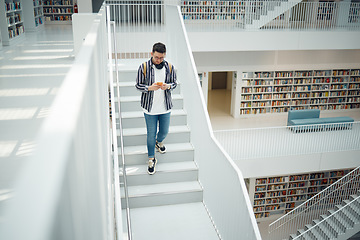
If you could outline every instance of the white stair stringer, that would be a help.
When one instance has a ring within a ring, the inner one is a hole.
[[[254,19],[251,24],[246,24],[245,27],[247,29],[258,29],[262,27],[276,18],[296,5],[302,1],[303,0],[290,0],[292,1],[288,1],[280,2],[280,4],[281,5],[275,5],[275,3],[279,3],[279,2],[275,2],[273,3],[273,7],[270,7],[267,11],[263,11],[266,13],[260,15],[259,19]],[[267,2],[267,4],[272,4],[272,2]]]
[[[116,100],[120,98],[121,112],[121,119],[123,130],[123,141],[129,206],[134,239],[149,239],[143,229],[142,219],[151,219],[162,216],[160,222],[156,226],[159,230],[152,234],[153,239],[178,239],[178,229],[183,224],[188,224],[186,228],[203,229],[203,226],[208,226],[206,233],[198,232],[186,238],[195,240],[200,235],[211,236],[207,239],[219,239],[215,228],[209,216],[202,214],[207,212],[203,203],[203,189],[198,180],[199,170],[195,160],[195,150],[191,142],[190,135],[191,131],[187,124],[187,114],[183,107],[183,98],[181,94],[181,83],[172,91],[173,103],[173,108],[171,112],[170,127],[168,135],[164,142],[166,149],[166,154],[161,154],[155,149],[155,156],[157,160],[155,175],[148,175],[147,170],[148,162],[146,140],[146,129],[143,111],[140,106],[140,98],[141,92],[135,89],[135,83],[136,71],[119,71],[120,80],[119,85],[120,97],[115,96]],[[121,199],[123,210],[126,206],[124,186],[121,182]],[[194,222],[191,213],[198,211],[202,213],[201,217]],[[116,107],[113,115],[119,124],[119,114]],[[120,166],[120,180],[125,176]],[[147,215],[156,210],[156,217]],[[119,128],[117,132],[119,142],[121,141]],[[168,229],[161,229],[161,225],[166,225]],[[119,147],[119,159],[122,151]],[[170,208],[174,213],[169,213]]]
[[[344,200],[341,205],[337,205],[335,209],[328,211],[328,214],[321,215],[320,219],[313,220],[312,224],[305,225],[305,229],[299,229],[296,234],[292,234],[289,239],[302,239],[306,240],[309,239],[340,240],[344,240],[348,239],[360,231],[360,191],[357,195],[352,195],[350,199]]]

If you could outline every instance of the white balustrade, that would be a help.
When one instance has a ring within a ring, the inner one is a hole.
[[[114,206],[114,197],[113,192],[114,184],[112,155],[110,141],[108,81],[106,29],[104,8],[101,8],[83,44],[54,101],[49,115],[44,122],[36,142],[36,148],[33,155],[28,159],[18,177],[17,183],[14,187],[14,197],[9,201],[0,226],[0,239],[29,239],[33,240],[64,239],[90,240],[107,239],[115,239]]]
[[[182,13],[186,27],[188,31],[229,31],[260,30],[269,30],[273,29],[280,30],[331,30],[338,29],[359,31],[360,27],[360,3],[342,2],[304,2],[294,0],[288,1],[277,1],[265,0],[262,1],[181,1],[181,5]]]
[[[215,131],[214,134],[220,143],[233,160],[249,159],[284,156],[341,151],[360,150],[360,122],[353,123],[321,124],[309,126],[288,126],[264,128],[245,129],[227,130]]]

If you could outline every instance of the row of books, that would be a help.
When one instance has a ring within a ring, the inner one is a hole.
[[[343,83],[333,84],[315,83],[317,84],[308,85],[304,85],[284,86],[280,86],[276,84],[272,87],[273,86],[263,85],[259,86],[255,85],[249,86],[243,86],[242,88],[242,92],[244,93],[261,92],[270,92],[274,91],[274,92],[287,90],[285,91],[302,91],[323,90],[329,90],[354,89],[360,89],[360,83]]]
[[[37,17],[43,16],[43,10],[41,9],[34,9],[34,16]]]
[[[183,13],[187,14],[188,13],[225,13],[223,14],[234,13],[243,12],[244,9],[241,7],[235,6],[237,7],[221,6],[187,6],[181,8],[182,12]]]
[[[57,8],[44,8],[44,13],[48,13],[52,14],[50,13],[63,14],[72,14],[73,12],[73,8],[69,8],[67,7],[63,8],[59,8],[55,7]]]
[[[9,37],[10,39],[20,35],[20,34],[24,33],[24,26],[22,25],[18,26],[15,27],[17,28],[9,29],[8,30]]]
[[[333,70],[333,76],[344,75],[349,75],[349,70]]]
[[[35,19],[35,25],[38,26],[42,24],[43,24],[43,20],[40,16],[40,18]]]
[[[334,77],[341,76],[360,76],[360,69],[347,69],[345,70],[320,70],[298,71],[279,71],[271,72],[267,71],[261,72],[257,72],[243,73],[243,79],[254,78],[272,78],[276,77],[281,78],[292,78],[313,77],[326,77],[328,78],[332,76]]]
[[[51,6],[52,5],[72,5],[72,1],[70,0],[46,0],[43,5]]]
[[[360,77],[350,77],[350,82],[360,82]]]
[[[294,77],[307,77],[312,76],[312,71],[295,71],[294,73]]]
[[[275,77],[292,77],[293,76],[293,72],[292,71],[290,72],[275,72]]]
[[[34,7],[39,6],[43,5],[42,4],[42,0],[33,0],[33,5]]]
[[[241,102],[240,106],[243,107],[260,107],[281,106],[290,106],[305,105],[310,104],[314,105],[321,104],[336,104],[355,103],[359,103],[360,99],[360,97],[347,98],[341,97],[338,97],[334,98],[319,98],[313,99],[299,100],[300,98],[297,100],[279,100],[265,101],[259,102],[250,100],[245,102]]]
[[[334,103],[314,104],[305,104],[293,106],[281,105],[274,106],[256,107],[241,107],[240,109],[240,113],[243,114],[251,114],[268,113],[272,112],[275,113],[288,112],[288,110],[296,110],[309,109],[330,110],[354,109],[359,108],[360,108],[360,104],[359,102],[355,103],[342,103],[336,102],[338,103]]]
[[[327,85],[331,84],[334,86],[338,85],[342,85],[346,86],[349,84],[355,83],[359,84],[360,82],[360,77],[352,77],[350,78],[332,78],[334,79],[326,78],[302,79],[292,80],[294,79],[285,79],[287,80],[281,79],[268,80],[262,79],[257,80],[253,79],[253,80],[246,79],[247,83],[247,85],[242,87],[258,86],[287,85],[308,85],[315,84],[319,85],[323,84]]]
[[[21,15],[18,13],[14,13],[16,14],[7,17],[6,19],[8,26],[9,26],[21,23],[22,22],[21,19]]]
[[[254,207],[254,212],[270,211],[273,211],[278,210],[282,207],[279,205],[268,205],[270,206],[258,207]]]
[[[229,20],[242,19],[242,17],[238,15],[221,14],[203,15],[195,14],[197,15],[183,15],[183,19],[186,20]]]
[[[255,218],[265,218],[270,216],[270,213],[268,212],[264,212],[262,213],[255,213]]]
[[[284,93],[276,94],[278,93],[274,94],[276,93],[273,94],[273,99],[284,99],[291,98],[291,94],[289,93]]]
[[[21,5],[20,1],[16,1],[18,2],[5,2],[5,10],[8,11],[12,11],[21,10]]]
[[[46,16],[46,21],[71,21],[72,19],[71,15],[67,15],[69,16]]]
[[[319,180],[314,180],[310,181],[310,185],[312,186],[325,185],[328,183],[328,179],[323,179]]]
[[[201,6],[234,6],[245,5],[245,2],[239,1],[184,1],[181,3],[185,6],[192,6],[196,5]]]

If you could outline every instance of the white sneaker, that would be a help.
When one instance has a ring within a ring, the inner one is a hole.
[[[157,142],[157,140],[155,146],[159,152],[163,154],[164,153],[166,152],[166,148],[162,142]]]
[[[155,157],[154,159],[149,159],[148,166],[148,174],[153,175],[156,171],[155,169],[157,161]]]

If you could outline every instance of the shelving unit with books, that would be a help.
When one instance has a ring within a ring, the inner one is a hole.
[[[44,14],[46,22],[46,24],[51,23],[60,24],[58,23],[63,23],[67,24],[71,23],[72,19],[72,15],[74,12],[74,4],[73,0],[44,0],[43,4]]]
[[[276,176],[271,177],[257,178],[250,179],[249,188],[249,193],[253,206],[254,214],[258,221],[265,218],[274,217],[279,217],[279,215],[285,214],[312,197],[351,171],[353,169],[340,169],[342,170],[316,172],[293,175]]]
[[[25,22],[24,20],[26,32],[27,31],[35,31],[43,28],[44,24],[44,19],[45,19],[43,11],[43,4],[42,0],[34,0],[30,1],[24,1],[23,5],[24,7],[24,16]]]
[[[184,20],[188,21],[195,20],[199,21],[200,20],[215,20],[213,19],[220,20],[243,20],[245,15],[245,2],[229,1],[222,2],[214,1],[183,1],[182,3],[181,10]]]
[[[360,17],[359,12],[360,14],[360,8],[359,4],[355,3],[357,2],[352,2],[350,5],[348,21],[349,23],[353,23],[355,24],[360,22]]]
[[[280,113],[289,111],[291,109],[309,109],[332,110],[351,109],[360,108],[360,69],[332,69],[330,70],[307,70],[275,71],[243,72],[242,77],[240,115],[268,113]]]
[[[4,5],[0,7],[0,18],[2,42],[3,45],[10,45],[16,41],[23,37],[24,29],[22,1],[18,0],[1,0],[0,2]]]

